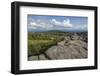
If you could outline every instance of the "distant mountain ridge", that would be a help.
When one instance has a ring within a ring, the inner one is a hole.
[[[88,32],[85,30],[86,31],[76,30],[77,31],[73,30],[74,31],[70,30],[71,31],[67,30],[28,30],[28,32],[34,32],[32,33],[37,32],[64,32],[62,33],[69,32],[73,32],[71,33],[76,32]]]

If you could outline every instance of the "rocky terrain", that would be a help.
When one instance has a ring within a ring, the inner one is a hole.
[[[83,35],[75,34],[70,37],[69,36],[67,37],[65,36],[63,41],[57,43],[57,44],[58,45],[52,46],[45,51],[46,52],[37,56],[32,56],[27,59],[30,60],[30,61],[33,60],[50,60],[65,59],[78,59],[87,58],[88,56],[88,52],[87,45],[88,47],[87,42],[87,37],[86,39],[87,36],[84,37]]]

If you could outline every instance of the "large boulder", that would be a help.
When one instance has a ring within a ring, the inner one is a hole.
[[[64,44],[64,46],[59,45],[55,46],[54,46],[50,48],[45,52],[47,56],[51,59],[74,59],[87,58],[88,53],[87,48],[87,44],[84,42],[80,40],[72,40],[74,41],[70,41]]]

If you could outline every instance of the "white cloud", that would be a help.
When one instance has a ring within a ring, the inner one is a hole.
[[[53,25],[59,25],[57,26],[61,25],[61,22],[56,20],[57,19],[52,19],[51,22]]]
[[[71,24],[69,19],[63,20],[64,21],[59,21],[55,19],[47,20],[42,20],[39,19],[35,20],[30,20],[28,23],[29,27],[34,29],[34,27],[37,29],[36,27],[48,29],[50,29],[57,28],[55,29],[64,28],[71,28],[72,26],[72,24]]]
[[[32,26],[28,27],[28,29],[38,29],[38,28],[34,26],[30,27]]]
[[[71,30],[86,30],[87,29],[87,25],[73,25],[70,21],[70,19],[66,19],[62,21],[56,20],[57,19],[45,20],[40,19],[34,20],[29,19],[31,20],[28,22],[28,28],[35,29],[45,29],[50,30],[57,29],[61,29],[68,30],[66,29]]]
[[[71,24],[69,19],[67,19],[62,21],[58,21],[55,19],[50,20],[52,21],[53,25],[55,25],[67,28],[71,28],[72,26],[72,24]]]
[[[84,31],[82,30],[86,31],[88,27],[86,26],[88,25],[75,25],[71,28],[67,28],[67,30],[75,30]]]
[[[72,28],[73,26],[70,22],[70,21],[71,20],[67,19],[63,21],[63,26],[68,28]]]
[[[87,29],[87,25],[76,25],[78,26],[74,27],[75,29],[86,30]]]
[[[34,22],[30,22],[29,25],[31,26],[35,26],[38,25]]]
[[[49,25],[51,24],[46,21],[38,19],[39,20],[34,21],[30,21],[28,24],[28,27],[32,29],[33,28],[34,29],[38,29],[42,28],[47,29],[52,27],[52,25]]]

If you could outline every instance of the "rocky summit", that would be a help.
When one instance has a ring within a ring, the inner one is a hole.
[[[62,41],[57,44],[59,45],[53,46],[50,48],[45,52],[48,57],[48,58],[53,59],[76,59],[80,58],[78,59],[83,58],[87,58],[88,54],[87,47],[87,43],[86,42],[81,40],[79,37],[79,36],[74,35],[72,39],[68,37],[64,37],[66,38]]]
[[[88,51],[87,46],[88,48],[87,42],[83,40],[82,39],[81,37],[75,34],[76,35],[74,35],[71,37],[67,36],[69,37],[64,37],[64,40],[60,42],[56,43],[58,44],[54,46],[52,46],[46,50],[44,54],[38,56],[38,60],[50,60],[65,59],[78,59],[87,58],[88,56]],[[36,60],[37,60],[37,59],[36,55],[35,57],[29,57],[29,60],[32,60],[32,58]]]

